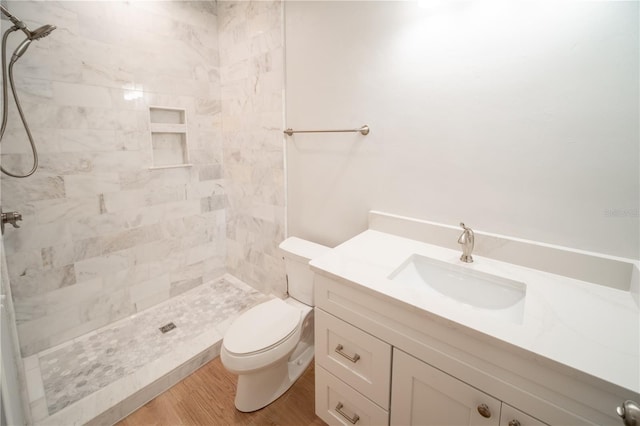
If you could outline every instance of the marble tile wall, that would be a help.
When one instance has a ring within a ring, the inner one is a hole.
[[[218,32],[218,7],[214,1],[137,2],[121,1],[10,1],[2,2],[31,28],[50,23],[58,27],[50,36],[34,42],[15,65],[16,85],[40,153],[40,169],[28,179],[1,178],[3,211],[20,211],[24,218],[20,229],[8,229],[4,239],[23,357],[31,355],[178,295],[225,272],[226,242],[226,189],[222,174],[222,141]],[[152,154],[149,126],[149,106],[186,108],[191,167],[151,170]],[[14,105],[10,107],[9,124],[2,146],[2,165],[13,172],[28,170],[31,159]],[[9,48],[10,53],[23,36],[13,34]]]
[[[286,292],[285,275],[283,261],[276,248],[285,237],[285,190],[284,183],[283,118],[284,65],[283,52],[283,4],[279,1],[218,2],[218,20],[220,27],[220,59],[223,129],[224,176],[228,182],[227,235],[227,268],[229,272],[263,292],[281,295]]]

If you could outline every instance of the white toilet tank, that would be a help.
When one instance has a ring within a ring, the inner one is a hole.
[[[295,237],[290,237],[283,241],[279,246],[283,253],[288,283],[288,290],[289,296],[309,306],[314,306],[313,273],[308,264],[310,260],[318,257],[327,252],[331,248]]]

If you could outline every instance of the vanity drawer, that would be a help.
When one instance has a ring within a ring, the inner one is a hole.
[[[315,315],[315,362],[384,409],[389,409],[389,397],[391,366],[391,355],[392,347],[388,344],[353,326],[321,310],[316,308]]]
[[[316,414],[329,425],[339,425],[350,426],[355,424],[359,426],[368,425],[388,425],[389,413],[381,408],[321,367],[316,365],[315,376],[315,404]]]

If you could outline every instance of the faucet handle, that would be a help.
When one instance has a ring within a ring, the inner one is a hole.
[[[20,228],[20,227],[17,223],[18,221],[22,221],[22,214],[21,214],[17,212],[13,212],[13,216],[10,221],[14,228]]]
[[[469,227],[468,227],[462,222],[460,222],[460,225],[463,230],[464,230],[463,235],[466,235],[469,239],[473,239],[474,235],[474,234],[473,230]]]

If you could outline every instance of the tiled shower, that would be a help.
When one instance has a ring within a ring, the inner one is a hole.
[[[7,228],[3,238],[21,354],[25,359],[38,354],[43,367],[50,352],[167,301],[206,287],[228,273],[263,293],[284,294],[284,269],[276,245],[285,235],[283,138],[282,133],[283,70],[282,9],[281,2],[194,2],[3,1],[3,5],[32,28],[49,23],[58,27],[49,37],[35,41],[15,66],[16,86],[40,155],[40,167],[33,176],[23,179],[1,177],[1,210],[21,212],[20,229]],[[188,161],[157,165],[158,147],[171,141],[154,142],[152,108],[181,112],[184,126],[180,147],[169,149],[188,151]],[[3,168],[20,173],[31,166],[31,152],[14,105],[10,104],[8,128],[1,147]],[[239,283],[241,303],[231,304],[240,309],[256,299],[251,289]],[[22,38],[16,35],[9,40],[8,51],[12,51]],[[210,291],[209,298],[224,299],[227,292]],[[2,19],[3,30],[11,24]]]

